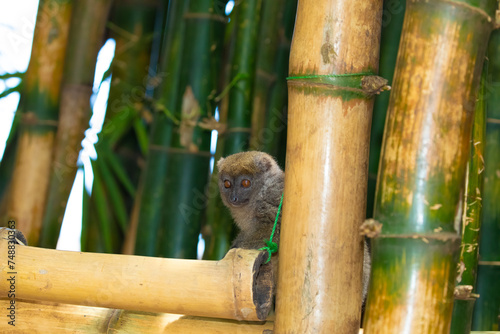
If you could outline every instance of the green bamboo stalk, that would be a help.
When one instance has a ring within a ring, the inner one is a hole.
[[[122,239],[126,233],[130,212],[134,198],[140,168],[137,164],[141,161],[140,136],[134,129],[137,122],[142,122],[141,115],[145,113],[147,101],[145,96],[148,84],[149,66],[153,40],[155,33],[155,20],[160,4],[159,0],[119,0],[114,2],[111,12],[109,26],[109,37],[116,41],[115,55],[111,67],[112,78],[105,119],[102,131],[99,135],[99,141],[96,145],[97,159],[91,164],[100,170],[102,184],[97,187],[102,190],[104,198],[110,200],[110,205],[103,207],[110,212],[99,217],[108,217],[107,222],[99,221],[92,226],[97,227],[111,224],[105,228],[122,231],[118,234]],[[112,235],[113,240],[102,239],[105,244],[100,247],[108,252],[119,252],[123,242]],[[97,210],[103,205],[96,197],[92,195],[88,209],[92,211]],[[83,248],[84,252],[90,249]]]
[[[383,9],[381,42],[379,75],[388,80],[390,85],[392,85],[403,23],[406,5],[406,0],[385,0]],[[367,209],[367,217],[372,217],[373,213],[376,187],[377,175],[379,165],[386,114],[389,103],[390,94],[381,94],[376,96],[374,106],[370,143]]]
[[[163,219],[162,208],[165,202],[166,184],[165,178],[167,171],[169,156],[165,149],[170,144],[173,133],[173,120],[166,114],[170,114],[176,109],[178,96],[185,26],[185,21],[183,17],[188,8],[188,1],[172,0],[169,5],[166,26],[166,33],[162,48],[158,75],[161,79],[161,84],[155,92],[158,101],[155,107],[160,111],[154,114],[153,123],[151,131],[150,144],[146,165],[142,173],[140,186],[143,190],[140,196],[135,199],[138,212],[137,216],[131,220],[128,236],[136,236],[135,241],[134,253],[138,255],[156,256],[158,252],[157,241],[161,239],[159,232]],[[133,240],[127,242],[132,245]]]
[[[466,334],[470,333],[474,306],[477,296],[478,295],[470,293],[476,289],[476,283],[477,269],[479,257],[479,239],[481,223],[482,208],[484,165],[484,148],[486,124],[485,119],[485,103],[484,101],[487,61],[485,61],[483,72],[474,114],[474,120],[470,150],[470,155],[466,173],[466,181],[461,228],[462,240],[460,248],[460,254],[456,280],[457,284],[454,294],[455,298],[451,326],[451,333],[456,334],[462,333]]]
[[[498,202],[500,195],[500,72],[500,31],[495,29],[490,40],[488,50],[488,77],[486,99],[486,113],[487,117],[486,134],[486,143],[484,157],[485,163],[483,201],[483,213],[479,251],[480,255],[477,282],[477,293],[481,296],[477,299],[474,312],[473,325],[473,330],[499,330],[500,295],[500,209]]]
[[[383,225],[381,233],[372,243],[372,272],[364,323],[365,333],[448,333],[452,314],[454,280],[460,241],[454,227],[463,188],[467,160],[469,156],[473,108],[488,39],[491,31],[496,1],[438,1],[428,2],[417,0],[407,3],[398,57],[387,117],[375,203],[374,218]]]
[[[71,21],[71,27],[69,35],[70,44],[67,51],[63,77],[59,123],[54,151],[53,169],[50,180],[47,203],[45,208],[39,245],[43,247],[55,248],[70,191],[77,171],[77,160],[85,130],[88,128],[88,122],[90,118],[90,100],[98,51],[102,45],[102,41],[110,7],[112,0],[86,0],[76,2]]]
[[[229,93],[228,102],[228,111],[227,126],[224,134],[224,155],[228,155],[240,152],[248,149],[249,145],[251,126],[252,100],[255,77],[254,77],[256,62],[255,56],[257,51],[258,39],[258,28],[260,20],[260,11],[262,0],[251,0],[237,3],[231,16],[236,20],[236,27],[235,52],[232,61],[232,78],[241,77]]]
[[[166,176],[167,195],[165,201],[163,214],[165,218],[162,232],[163,238],[160,249],[160,256],[179,258],[196,258],[198,239],[201,228],[201,220],[206,204],[206,196],[204,192],[207,185],[209,172],[211,131],[216,123],[214,118],[215,104],[210,99],[216,90],[220,63],[220,55],[223,29],[226,22],[226,16],[215,14],[215,1],[191,0],[188,11],[185,15],[186,23],[185,39],[190,42],[184,45],[177,111],[173,114],[181,121],[174,131],[172,141],[168,149],[169,157],[168,172]]]
[[[68,40],[68,36],[73,0],[40,0],[34,35],[32,52],[30,62],[25,77],[19,111],[21,115],[21,121],[15,165],[8,195],[4,198],[7,215],[3,221],[13,220],[17,222],[16,228],[21,229],[31,245],[38,242],[46,199],[55,135],[58,124],[58,116],[64,60]]]
[[[261,150],[265,141],[265,131],[267,108],[270,92],[278,80],[277,73],[275,73],[275,60],[277,56],[278,48],[280,40],[281,21],[285,7],[285,0],[277,0],[273,1],[265,1],[262,5],[258,41],[258,51],[256,55],[256,70],[253,90],[252,121],[250,147],[253,150]]]
[[[229,91],[227,99],[227,115],[224,120],[226,126],[223,132],[219,132],[217,144],[216,160],[221,156],[225,156],[247,150],[249,146],[252,118],[252,102],[255,68],[255,58],[258,42],[257,38],[262,0],[251,0],[242,2],[237,2],[231,14],[231,24],[228,31],[234,33],[234,49],[231,61]],[[205,230],[210,232],[206,233],[206,249],[204,259],[221,259],[229,248],[233,237],[233,223],[229,213],[215,189],[217,171],[214,167],[214,174],[210,183],[206,217],[207,222]]]

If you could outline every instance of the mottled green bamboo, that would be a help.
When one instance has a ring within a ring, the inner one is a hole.
[[[190,0],[188,11],[184,16],[186,21],[185,40],[190,42],[184,44],[177,105],[174,115],[181,121],[175,128],[170,146],[167,150],[170,158],[167,168],[166,183],[167,191],[163,208],[164,220],[159,255],[172,258],[196,258],[198,239],[201,229],[201,220],[206,204],[206,196],[204,192],[207,185],[209,173],[211,130],[217,127],[214,117],[215,105],[211,99],[216,90],[220,64],[220,56],[224,26],[227,20],[225,16],[214,14],[216,1],[198,0]]]
[[[392,85],[403,23],[406,5],[406,0],[385,0],[383,9],[381,42],[379,75],[388,80],[390,85]],[[389,103],[390,93],[384,93],[376,96],[375,100],[371,132],[370,145],[369,171],[368,186],[367,211],[367,217],[372,217],[373,213],[376,187],[377,175],[379,165],[386,114]]]
[[[476,94],[488,40],[491,31],[496,1],[438,1],[428,2],[418,0],[407,3],[401,41],[388,110],[375,202],[374,218],[383,225],[381,233],[372,243],[372,272],[364,323],[365,333],[403,334],[412,333],[449,333],[453,302],[455,271],[459,253],[460,238],[455,229],[454,222],[459,219],[457,207],[461,205],[466,166],[469,155],[472,120]]]
[[[477,269],[479,257],[479,239],[481,223],[484,169],[485,123],[485,88],[487,61],[485,61],[474,114],[474,121],[470,149],[470,155],[467,167],[466,174],[465,196],[463,202],[461,229],[462,238],[459,261],[457,269],[456,285],[454,296],[455,296],[451,326],[451,333],[456,334],[462,333],[466,334],[470,333],[474,305],[477,295],[470,293],[475,289],[476,283]]]
[[[258,51],[256,55],[256,70],[253,91],[252,119],[250,147],[253,150],[261,150],[265,140],[267,107],[270,93],[278,79],[275,69],[275,62],[277,55],[280,38],[283,33],[281,26],[281,20],[285,7],[285,0],[277,0],[273,1],[264,1],[262,5],[261,16],[258,39]]]
[[[486,114],[487,118],[486,133],[486,143],[484,157],[485,163],[483,201],[483,212],[480,242],[480,257],[477,281],[477,292],[480,296],[476,301],[473,322],[473,330],[499,330],[500,300],[500,209],[498,202],[500,195],[500,65],[500,31],[495,29],[490,40],[488,50],[488,81],[486,85]]]
[[[157,242],[163,238],[159,235],[161,223],[163,219],[162,212],[165,201],[167,168],[169,157],[167,150],[170,144],[174,125],[172,119],[166,115],[171,113],[176,109],[180,77],[185,27],[184,15],[187,11],[188,1],[172,0],[169,5],[167,17],[165,39],[162,46],[161,57],[158,64],[158,76],[161,81],[159,86],[155,92],[155,97],[158,101],[155,107],[159,110],[154,115],[147,161],[141,176],[141,196],[136,197],[136,204],[138,212],[137,217],[132,217],[129,233],[130,236],[136,235],[134,253],[138,255],[156,256],[158,252]]]
[[[60,228],[65,211],[66,205],[77,170],[77,160],[86,128],[87,130],[91,112],[90,105],[90,100],[98,51],[102,45],[102,41],[111,3],[111,0],[85,0],[76,2],[72,16],[68,47],[63,77],[59,123],[56,139],[47,203],[45,208],[39,245],[43,247],[55,248],[59,236]]]
[[[223,146],[217,149],[224,156],[247,150],[249,146],[252,122],[252,100],[255,77],[258,29],[260,20],[260,12],[262,0],[250,0],[236,3],[230,18],[234,25],[234,53],[231,60],[230,78],[227,109],[227,118],[223,132],[219,132],[218,147],[223,141]],[[211,232],[206,244],[208,252],[205,259],[220,259],[228,250],[233,237],[232,232],[232,219],[227,209],[223,204],[219,195],[208,197],[207,227]],[[210,189],[215,189],[215,180],[212,180]],[[214,175],[218,170],[214,168]]]
[[[2,221],[15,220],[17,228],[23,231],[30,244],[36,244],[39,238],[48,187],[54,139],[58,123],[58,116],[64,60],[68,40],[68,36],[73,0],[40,0],[34,35],[32,52],[29,66],[25,77],[20,106],[21,120],[15,166],[8,194],[5,198],[7,215]]]
[[[94,179],[94,186],[102,191],[105,202],[99,201],[95,195],[91,196],[88,209],[92,211],[96,210],[102,213],[97,217],[108,217],[107,221],[88,221],[102,233],[104,228],[121,232],[117,234],[102,234],[103,245],[97,248],[116,253],[120,251],[123,239],[126,232],[140,169],[138,164],[141,160],[141,152],[137,134],[134,130],[134,123],[141,120],[141,115],[146,112],[146,105],[145,95],[148,84],[149,66],[157,12],[160,5],[160,0],[116,0],[111,10],[110,21],[108,25],[110,29],[109,37],[114,39],[116,43],[115,53],[111,68],[112,78],[104,124],[96,145],[97,159],[91,164],[100,170],[102,185],[95,185],[98,179]],[[87,249],[84,245],[95,247],[97,242],[82,243],[82,251],[93,251],[96,249]],[[88,231],[84,226],[82,231]],[[82,232],[82,239],[86,237]]]

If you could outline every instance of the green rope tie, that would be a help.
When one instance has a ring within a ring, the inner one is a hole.
[[[282,194],[280,202],[276,216],[274,224],[270,238],[266,243],[267,246],[263,247],[257,250],[266,250],[269,252],[269,256],[265,264],[267,264],[271,259],[272,254],[277,252],[278,250],[278,244],[272,241],[274,236],[274,235],[277,225],[283,201],[283,194]]]
[[[344,77],[355,76],[363,76],[374,75],[374,73],[372,72],[362,72],[358,73],[350,73],[340,74],[320,75],[315,75],[295,76],[288,77],[285,79],[289,80],[298,79],[305,79],[326,78]]]
[[[366,71],[365,72],[337,74],[321,75],[305,75],[291,76],[287,77],[289,84],[296,80],[300,80],[303,84],[329,86],[331,87],[330,94],[339,95],[346,99],[355,98],[369,98],[384,91],[391,89],[387,80],[374,74],[372,71]]]

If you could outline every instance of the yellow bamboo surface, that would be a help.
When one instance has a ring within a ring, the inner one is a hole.
[[[267,253],[262,251],[233,249],[221,261],[184,260],[122,255],[70,252],[16,245],[14,260],[8,258],[7,241],[3,235],[0,239],[0,265],[1,277],[15,278],[12,280],[0,279],[0,296],[5,297],[14,287],[15,298],[82,305],[151,312],[162,312],[252,321],[265,320],[271,306],[271,287],[272,277],[270,265],[260,266],[267,258]]]
[[[216,334],[271,334],[274,324],[272,320],[261,322],[240,321],[224,319],[197,317],[174,314],[127,311],[103,308],[53,303],[17,300],[16,304],[17,312],[15,324],[15,328],[6,321],[0,321],[0,332],[6,334],[65,334],[69,333],[76,334],[87,333],[98,334],[102,333],[111,334]],[[9,301],[5,299],[0,299],[0,308],[8,307]],[[363,334],[362,328],[358,334]]]
[[[283,214],[279,256],[279,278],[276,306],[276,333],[358,333],[360,327],[363,250],[363,239],[359,233],[359,226],[365,220],[369,140],[373,99],[352,95],[346,89],[299,79],[288,80],[289,95],[287,154]],[[377,70],[378,62],[382,1],[299,0],[290,58],[290,76],[353,74]]]
[[[265,330],[273,330],[273,321],[259,322],[239,321],[233,320],[197,317],[174,314],[127,311],[95,307],[16,300],[16,313],[15,328],[6,321],[0,321],[0,333],[15,334],[21,333],[32,334],[47,334],[88,333],[97,334],[101,333],[114,334],[155,334],[164,333],[173,334],[177,333],[188,334],[218,334],[222,333],[235,334],[261,334]],[[5,299],[0,299],[0,308],[4,309],[9,306],[9,301]]]

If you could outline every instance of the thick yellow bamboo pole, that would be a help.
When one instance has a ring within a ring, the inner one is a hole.
[[[299,0],[290,58],[288,130],[286,172],[280,252],[275,332],[280,333],[357,333],[360,325],[363,251],[363,240],[358,230],[365,217],[369,141],[373,100],[357,91],[364,73],[377,71],[378,63],[382,1],[303,0]]]
[[[272,298],[271,286],[272,280],[271,265],[263,265],[269,255],[265,251],[233,249],[221,261],[186,260],[120,255],[60,251],[17,245],[13,250],[3,234],[0,238],[0,267],[1,277],[9,279],[0,279],[0,297],[8,296],[13,289],[16,298],[24,299],[152,312],[162,312],[252,321],[265,320],[270,310]],[[2,229],[2,233],[13,230]]]
[[[191,334],[218,334],[222,333],[235,334],[262,334],[264,330],[273,330],[273,321],[255,322],[208,318],[162,313],[136,312],[94,307],[27,301],[16,301],[17,310],[15,326],[10,325],[7,321],[0,321],[0,333],[7,334],[27,333],[32,334],[65,334],[69,333],[114,334],[136,333],[145,334],[174,333]],[[10,301],[4,299],[0,299],[0,308],[5,309]]]

